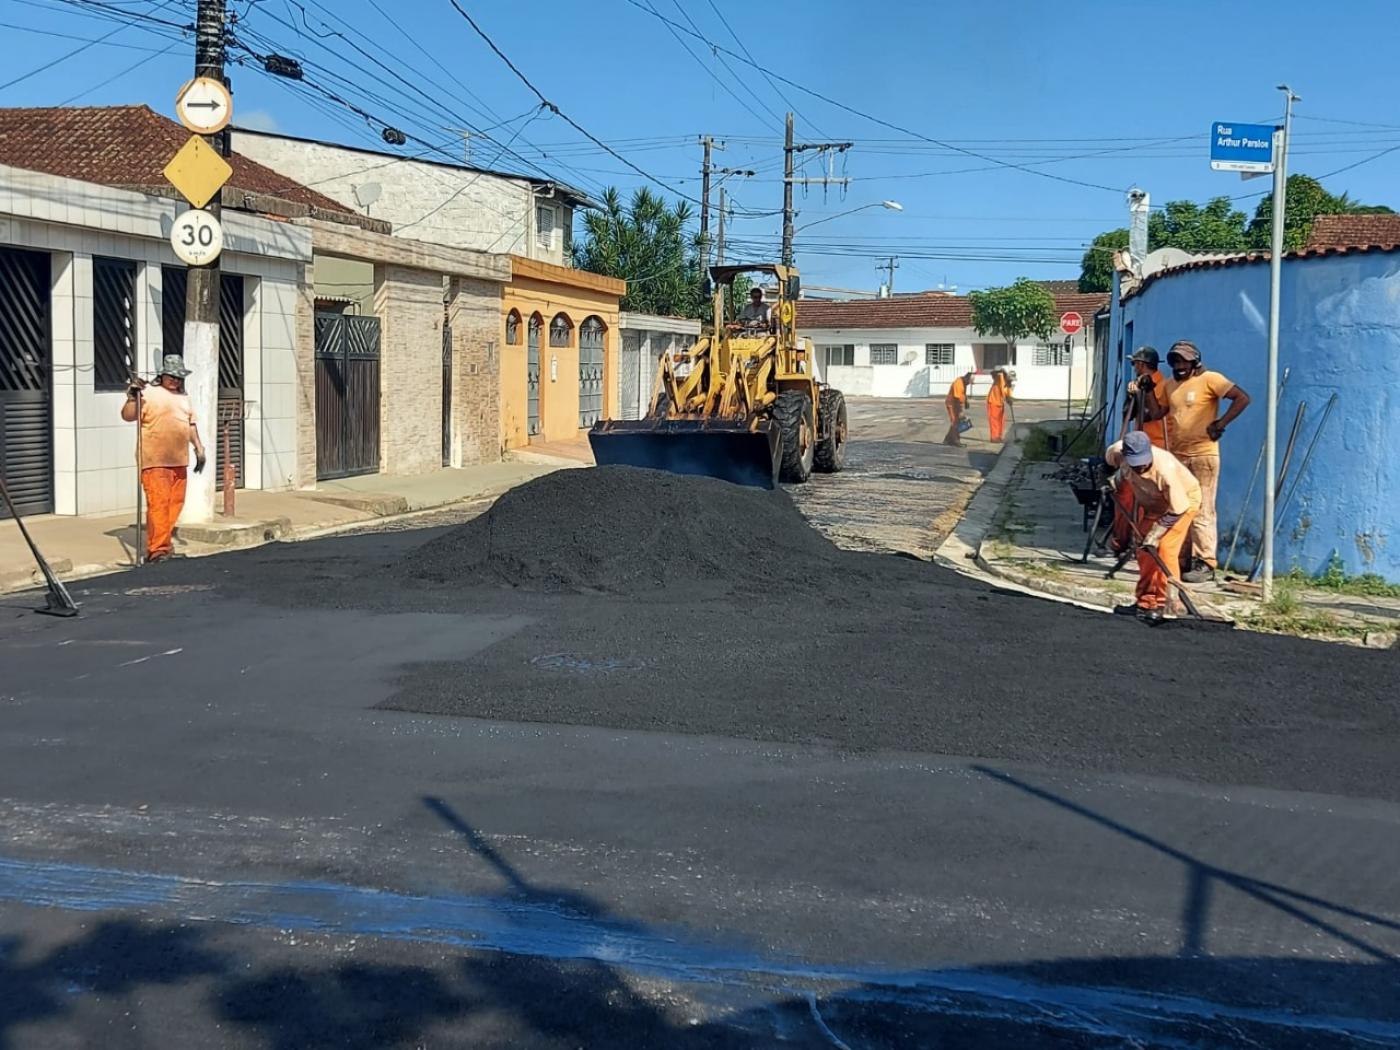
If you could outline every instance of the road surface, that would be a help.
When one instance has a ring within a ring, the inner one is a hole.
[[[425,583],[401,572],[403,555],[447,526],[440,523],[174,562],[79,585],[80,620],[37,618],[20,595],[0,603],[0,1047],[850,1047],[1400,1046],[1400,780],[1400,684],[1396,656],[1259,635],[1163,630],[991,590],[912,559],[856,553],[831,577],[733,597],[548,595]]]

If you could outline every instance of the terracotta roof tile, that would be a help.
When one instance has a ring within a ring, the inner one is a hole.
[[[1400,245],[1400,214],[1340,214],[1336,215],[1320,215],[1315,219],[1307,245],[1310,250],[1330,248],[1391,248]]]
[[[190,138],[190,133],[174,121],[161,116],[145,105],[105,107],[0,108],[0,163],[48,174],[119,187],[145,189],[168,186],[162,172],[172,156]],[[227,158],[233,170],[228,189],[272,197],[336,214],[356,215],[340,203],[243,156],[235,154]]]
[[[972,327],[970,303],[965,296],[912,295],[888,298],[844,301],[825,301],[803,300],[798,303],[797,318],[799,328],[805,330],[883,328],[968,328]],[[1058,313],[1073,311],[1081,314],[1087,325],[1098,311],[1108,305],[1108,293],[1078,293],[1054,295]]]

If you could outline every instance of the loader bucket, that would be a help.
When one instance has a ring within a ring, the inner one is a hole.
[[[709,476],[744,485],[772,488],[776,485],[781,456],[781,445],[777,425],[764,419],[754,425],[713,420],[649,419],[636,421],[606,420],[595,423],[588,435],[597,465],[628,465],[677,473]]]

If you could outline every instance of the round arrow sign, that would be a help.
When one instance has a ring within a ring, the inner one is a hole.
[[[220,256],[223,246],[223,232],[220,221],[207,212],[196,208],[185,212],[176,219],[170,238],[171,245],[177,256],[186,264],[196,266],[211,263]]]
[[[217,133],[229,124],[232,117],[232,101],[230,92],[224,84],[217,80],[206,77],[200,77],[188,82],[177,95],[176,102],[177,115],[184,126],[195,133],[207,135]]]

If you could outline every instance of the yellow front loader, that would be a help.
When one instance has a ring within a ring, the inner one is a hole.
[[[713,266],[709,272],[714,285],[712,329],[678,362],[667,354],[660,358],[647,415],[641,420],[601,420],[588,434],[597,464],[621,464],[712,476],[742,484],[772,487],[779,481],[804,483],[813,471],[836,472],[843,466],[847,431],[847,411],[842,393],[815,380],[810,345],[798,337],[794,318],[800,278],[794,268],[775,264]],[[778,295],[769,317],[725,322],[725,297],[736,276],[748,272],[776,277]]]

